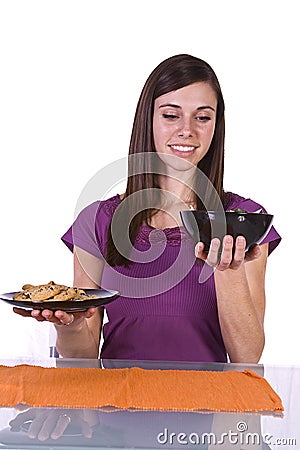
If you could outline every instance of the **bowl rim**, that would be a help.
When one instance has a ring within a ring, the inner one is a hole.
[[[224,212],[216,210],[192,210],[188,209],[190,210],[183,210],[179,212],[188,213],[193,213],[191,214],[198,213],[210,214],[225,215],[227,214],[232,215],[248,215],[263,216],[267,216],[274,217],[274,215],[269,213],[259,212],[251,212],[245,211],[247,212],[229,211],[224,211]]]

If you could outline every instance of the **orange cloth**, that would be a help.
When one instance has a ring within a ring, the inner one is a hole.
[[[249,411],[283,411],[283,406],[280,398],[264,378],[249,370],[243,372],[233,371],[222,372],[185,370],[146,370],[138,368],[110,369],[80,368],[44,368],[37,366],[22,365],[13,367],[0,366],[0,406],[15,406],[21,403],[36,407],[98,408],[110,406],[123,409],[133,408],[149,410],[195,411],[199,410],[244,412]]]

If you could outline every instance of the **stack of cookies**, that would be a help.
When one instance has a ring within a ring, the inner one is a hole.
[[[51,281],[48,283],[35,286],[30,284],[26,284],[22,287],[22,291],[15,293],[13,297],[15,301],[16,300],[23,300],[35,302],[55,301],[80,300],[90,299],[96,297],[93,295],[88,295],[83,289],[74,287],[69,287],[64,285],[60,285]]]

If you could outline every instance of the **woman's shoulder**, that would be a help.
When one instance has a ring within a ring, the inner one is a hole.
[[[121,201],[121,196],[118,194],[115,195],[105,200],[101,200],[99,203],[99,210],[104,212],[109,218],[111,218],[116,209],[119,205]]]
[[[228,191],[224,193],[224,202],[223,200],[224,208],[225,210],[238,209],[243,209],[249,212],[256,212],[260,210],[265,213],[267,212],[263,205],[262,205],[256,201],[248,197],[245,197],[235,193]]]
[[[120,203],[121,201],[120,196],[121,195],[117,194],[107,199],[101,200],[96,200],[92,202],[86,206],[81,210],[80,215],[97,217],[98,218],[100,216],[104,216],[110,219],[111,219],[112,216],[117,207]]]

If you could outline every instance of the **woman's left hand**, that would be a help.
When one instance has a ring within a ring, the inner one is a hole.
[[[217,238],[213,238],[208,253],[204,251],[204,244],[200,241],[195,248],[195,256],[204,261],[210,266],[215,267],[219,270],[222,271],[229,269],[237,270],[246,262],[258,259],[261,253],[259,245],[252,246],[250,250],[246,252],[246,239],[242,236],[238,236],[235,241],[231,235],[227,235],[223,238],[221,256],[219,257],[220,240]]]

